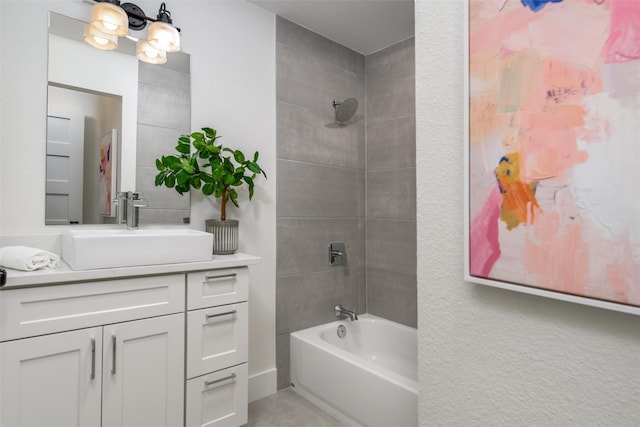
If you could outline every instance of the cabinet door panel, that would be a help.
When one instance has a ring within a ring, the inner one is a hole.
[[[101,396],[102,340],[102,328],[99,327],[7,342],[0,344],[0,367],[2,375],[0,401],[2,412],[0,422],[1,426],[42,427],[100,426]]]
[[[181,425],[183,421],[184,375],[184,314],[173,315],[111,325],[104,327],[103,412],[103,426],[159,427],[164,426],[171,427]]]
[[[247,423],[248,413],[248,374],[247,363],[196,378],[187,381],[187,404],[186,427],[236,427]]]
[[[188,312],[187,323],[187,378],[191,378],[248,361],[248,303],[244,303],[235,304]]]

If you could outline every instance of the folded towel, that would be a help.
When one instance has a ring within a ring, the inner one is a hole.
[[[23,246],[7,246],[0,248],[0,266],[20,270],[31,271],[43,268],[54,268],[59,266],[60,262],[59,256],[53,253],[43,250],[35,248]]]

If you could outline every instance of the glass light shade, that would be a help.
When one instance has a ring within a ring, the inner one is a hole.
[[[177,29],[168,23],[158,21],[152,23],[149,27],[148,32],[148,36],[147,38],[150,45],[156,49],[168,52],[175,52],[180,51],[180,36]]]
[[[154,64],[162,64],[166,62],[166,52],[164,51],[153,48],[146,40],[138,40],[136,50],[136,55],[139,60],[149,63]]]
[[[98,49],[103,50],[113,50],[117,48],[118,44],[118,37],[114,35],[104,33],[100,31],[95,27],[89,24],[85,24],[84,29],[83,40],[90,45]]]
[[[125,11],[120,7],[114,4],[106,2],[101,2],[95,4],[92,8],[91,25],[103,33],[118,36],[126,36],[128,33],[128,17]]]

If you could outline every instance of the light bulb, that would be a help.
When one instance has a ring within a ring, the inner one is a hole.
[[[106,2],[99,2],[92,7],[91,20],[91,25],[103,33],[116,36],[126,36],[128,33],[128,17],[125,11],[117,5]]]
[[[118,25],[107,21],[103,21],[103,24],[105,28],[112,31],[117,29],[118,27]]]
[[[96,41],[95,42],[101,45],[107,45],[109,42],[109,40],[105,38],[99,36],[95,36],[92,38]]]
[[[150,25],[148,32],[148,41],[151,46],[157,49],[168,52],[176,52],[180,50],[180,36],[178,30],[170,24],[164,22],[156,21]]]
[[[118,44],[118,40],[117,36],[104,33],[100,31],[94,26],[89,24],[85,24],[84,29],[83,40],[90,45],[98,49],[103,50],[113,50],[117,48]]]
[[[150,45],[148,41],[144,40],[138,40],[136,48],[136,57],[141,61],[153,64],[162,64],[166,62],[166,52],[156,49]]]

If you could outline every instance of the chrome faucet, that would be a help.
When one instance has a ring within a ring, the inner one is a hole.
[[[346,309],[339,304],[334,307],[334,315],[341,318],[344,317],[349,317],[351,321],[358,320],[358,317],[355,311]]]
[[[139,194],[134,192],[129,191],[127,192],[118,192],[117,199],[113,202],[118,206],[117,223],[127,223],[127,229],[138,229],[139,219],[139,207],[148,207],[148,201],[144,199],[139,198]]]

